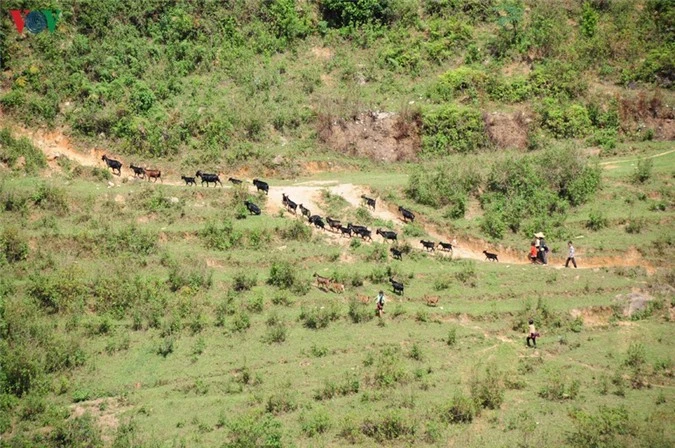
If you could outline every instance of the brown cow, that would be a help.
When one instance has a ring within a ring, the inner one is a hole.
[[[161,170],[144,169],[146,177],[148,181],[152,178],[154,183],[158,179],[163,182],[161,178]]]

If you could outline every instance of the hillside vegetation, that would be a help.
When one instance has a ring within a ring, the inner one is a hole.
[[[234,0],[228,1],[4,0],[0,18],[0,447],[286,447],[290,446],[673,447],[675,321],[675,146],[675,9],[670,1],[366,0]],[[316,228],[281,206],[282,191],[317,214],[372,228],[372,241]],[[60,9],[55,32],[18,34],[8,9]],[[526,255],[533,232],[545,232],[551,250],[549,267],[527,263]],[[188,186],[179,178],[199,170],[220,173],[225,187]],[[129,164],[161,169],[161,183],[135,178]],[[424,250],[420,240],[457,242],[453,252]],[[579,269],[563,269],[569,239],[576,245]],[[530,318],[541,333],[537,349],[524,346]],[[123,162],[122,175],[112,175],[101,158],[104,153]],[[375,294],[383,289],[387,296],[383,319],[375,316]],[[390,244],[374,232],[379,228],[398,232],[398,240]],[[269,196],[250,185],[254,177],[270,182]],[[345,290],[320,287],[319,274],[343,285]],[[399,205],[415,211],[414,223],[402,221]],[[483,249],[499,253],[498,263],[484,262]],[[249,214],[243,201],[259,204],[261,216]],[[374,210],[361,203],[362,194],[378,199]],[[394,294],[389,279],[403,283],[405,294]],[[227,185],[229,175],[245,180],[241,185]],[[392,259],[392,244],[402,252],[402,260]]]

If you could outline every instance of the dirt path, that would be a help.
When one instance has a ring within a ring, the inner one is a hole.
[[[292,200],[307,207],[314,214],[326,215],[322,207],[322,190],[326,189],[333,194],[342,196],[352,207],[357,208],[362,204],[361,194],[371,195],[367,187],[348,183],[341,183],[337,180],[302,182],[288,186],[270,188],[269,195],[265,210],[269,214],[277,214],[282,207],[282,193],[286,193]],[[49,163],[48,174],[61,171],[57,162],[60,157],[65,157],[84,166],[105,168],[105,163],[100,159],[105,154],[115,155],[101,148],[93,148],[86,152],[76,151],[68,137],[58,131],[32,131],[15,126],[14,131],[18,134],[29,138],[35,146],[43,151]],[[454,247],[453,252],[436,251],[429,255],[486,261],[482,250],[496,251],[499,255],[500,262],[520,265],[529,264],[525,252],[503,247],[495,248],[479,238],[453,236],[425,220],[423,216],[417,216],[416,221],[434,241],[452,242]],[[592,258],[577,257],[581,268],[593,268],[611,266],[647,266],[639,252],[633,248],[621,256]],[[402,234],[404,224],[395,205],[384,202],[381,198],[377,198],[377,209],[371,212],[373,217],[394,223],[393,230],[399,233],[399,241],[404,241],[417,250],[421,250],[419,238],[404,238]],[[173,180],[180,175],[169,169],[165,175],[162,185],[183,186],[185,182]],[[323,231],[331,243],[346,246],[351,240],[329,231]],[[123,175],[116,179],[134,179],[125,161]],[[561,260],[553,260],[548,268],[562,268]],[[675,151],[671,150],[650,157],[659,157]],[[249,191],[255,191],[250,179],[246,179],[249,183]],[[379,236],[373,235],[374,241],[382,241]],[[298,219],[304,219],[298,211]],[[226,184],[223,188],[232,188]]]
[[[625,159],[627,160],[611,161],[607,161],[599,163],[600,166],[604,166],[608,169],[616,168],[615,167],[616,164],[631,162],[636,162],[640,159]],[[675,149],[666,151],[650,156],[643,158],[646,159],[651,159],[664,156],[669,154],[675,152]]]

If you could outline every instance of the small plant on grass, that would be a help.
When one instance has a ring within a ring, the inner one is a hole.
[[[640,158],[637,163],[635,170],[632,176],[632,181],[637,184],[642,184],[648,181],[652,177],[653,165],[653,158],[646,159]]]
[[[281,322],[274,325],[268,327],[266,333],[263,337],[263,341],[269,344],[276,343],[283,343],[286,339],[288,330],[285,323]]]
[[[486,368],[484,376],[474,375],[470,383],[471,395],[473,400],[479,408],[499,409],[504,399],[504,387],[501,374],[494,365],[490,365]]]
[[[598,231],[608,226],[608,220],[600,210],[590,211],[588,220],[586,223],[587,228],[593,231]]]
[[[625,227],[625,231],[630,234],[637,234],[641,233],[643,229],[646,225],[646,220],[642,217],[638,217],[636,218],[631,216],[628,221]]]
[[[448,423],[454,424],[465,423],[471,423],[476,415],[476,410],[474,401],[471,398],[467,397],[461,393],[457,393],[453,398],[448,405],[442,408],[440,414],[442,419]]]
[[[170,335],[164,337],[160,342],[157,348],[156,353],[166,358],[170,354],[174,351],[175,340],[174,336]]]
[[[331,420],[330,415],[323,407],[312,412],[304,413],[301,415],[300,420],[301,428],[304,434],[308,437],[313,437],[319,434],[322,434],[328,431],[331,427]]]
[[[243,332],[250,328],[251,323],[250,322],[250,318],[248,314],[244,312],[239,312],[232,318],[232,330],[236,332]]]
[[[312,356],[317,358],[326,356],[328,353],[328,348],[324,346],[317,346],[316,344],[312,344],[310,351],[311,356]]]
[[[249,275],[245,272],[239,272],[234,276],[233,281],[232,288],[236,291],[245,291],[249,290],[257,284],[257,277],[255,273]]]
[[[453,346],[456,344],[457,338],[457,327],[453,327],[449,329],[448,334],[446,341],[447,345],[449,346]]]

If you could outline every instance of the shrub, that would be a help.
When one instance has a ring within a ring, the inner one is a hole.
[[[199,236],[206,248],[218,250],[226,250],[237,246],[241,243],[243,236],[242,232],[234,229],[234,227],[231,221],[226,219],[219,225],[212,221],[207,223],[205,227],[197,233]]]
[[[282,425],[278,420],[269,415],[259,415],[253,412],[242,415],[227,423],[228,433],[226,442],[222,446],[226,448],[246,448],[263,446],[270,448],[282,448]]]
[[[257,276],[254,272],[249,275],[245,272],[240,272],[234,275],[232,287],[236,292],[245,291],[249,290],[257,284]]]
[[[447,345],[449,346],[453,346],[456,344],[457,338],[457,329],[456,327],[452,327],[448,332],[448,336],[446,340]]]
[[[104,231],[99,237],[102,241],[107,252],[112,255],[116,254],[120,251],[127,252],[136,256],[142,256],[149,255],[156,250],[157,242],[157,234],[153,232],[141,230],[137,226],[132,224],[117,231]]]
[[[327,327],[331,321],[337,320],[339,317],[339,312],[336,305],[333,304],[326,307],[320,307],[316,306],[308,309],[303,307],[299,318],[303,323],[304,326],[311,329],[321,329]]]
[[[415,422],[406,418],[398,411],[390,411],[378,419],[374,420],[370,418],[366,418],[361,425],[361,432],[368,437],[375,439],[379,444],[384,442],[415,435],[416,431]]]
[[[15,263],[26,259],[28,255],[28,245],[27,240],[23,234],[16,227],[9,226],[5,227],[0,235],[0,254],[4,260],[10,263]]]
[[[355,1],[351,0],[323,0],[321,3],[321,13],[323,18],[331,28],[340,28],[349,26],[356,27],[366,24],[373,23],[378,23],[385,24],[391,20],[391,0],[359,0]]]
[[[463,423],[471,423],[476,415],[475,405],[471,398],[467,397],[460,393],[458,393],[453,398],[449,404],[441,410],[441,418],[448,423],[454,424]]]
[[[632,180],[634,183],[638,183],[642,184],[648,181],[652,177],[653,165],[653,159],[649,158],[648,159],[640,158],[637,163],[635,170],[632,176]]]
[[[586,224],[587,228],[593,231],[598,231],[608,226],[608,220],[600,210],[599,210],[589,212],[589,218]]]
[[[266,333],[263,337],[263,341],[269,344],[276,343],[283,343],[286,339],[288,331],[285,322],[280,322],[270,326],[269,326]]]
[[[501,374],[491,365],[486,368],[485,373],[482,377],[477,375],[472,378],[470,382],[471,396],[476,405],[481,408],[496,409],[500,408],[504,398],[504,387],[502,383]]]
[[[268,283],[281,289],[290,289],[294,287],[298,281],[296,277],[296,270],[290,263],[282,261],[278,261],[273,263],[270,269],[269,277],[267,281]]]
[[[184,289],[188,291],[197,291],[201,289],[206,290],[210,289],[213,283],[213,270],[207,267],[206,262],[199,262],[196,267],[189,264],[179,264],[174,262],[169,270],[168,283],[169,287],[172,292],[180,291]]]
[[[625,229],[626,232],[632,234],[638,234],[642,231],[646,224],[646,219],[643,217],[634,218],[636,217],[630,217]]]
[[[579,410],[571,413],[575,430],[567,434],[568,442],[574,447],[610,447],[623,445],[623,438],[616,437],[632,433],[633,428],[630,422],[628,412],[624,407],[612,408],[601,405],[596,413]]]
[[[65,190],[50,186],[43,182],[39,184],[37,190],[33,193],[32,198],[35,205],[41,209],[53,211],[59,215],[63,215],[68,211],[68,207]]]
[[[242,332],[247,330],[251,326],[250,319],[249,315],[244,312],[239,312],[234,315],[232,322],[232,330],[238,332]]]
[[[267,398],[265,408],[266,412],[276,415],[294,411],[298,408],[296,394],[289,389],[285,388]]]
[[[174,349],[175,341],[175,336],[169,335],[163,338],[158,345],[156,350],[157,354],[158,354],[166,358],[169,354],[173,353]]]
[[[315,435],[322,434],[329,430],[331,426],[331,420],[330,415],[323,407],[309,414],[303,414],[300,418],[302,431],[309,437],[314,437]]]
[[[85,414],[66,420],[58,425],[50,435],[50,439],[55,446],[66,446],[94,448],[104,446],[100,428],[98,426],[94,417],[88,412]]]
[[[9,129],[3,127],[0,131],[0,161],[13,169],[21,157],[23,160],[23,170],[29,173],[35,172],[39,169],[47,167],[47,162],[43,152],[34,146],[27,137],[22,137],[18,139],[13,138]],[[0,99],[0,104],[6,105],[10,96],[9,94]]]
[[[374,313],[372,308],[368,304],[364,304],[357,300],[358,299],[353,298],[349,304],[348,316],[352,321],[354,323],[359,323],[366,322],[370,320],[374,317]]]
[[[422,147],[425,154],[437,156],[455,152],[468,153],[487,146],[488,141],[484,128],[484,121],[480,111],[452,105],[447,105],[423,110]]]
[[[541,117],[541,125],[552,133],[556,138],[576,138],[586,136],[591,129],[592,125],[587,109],[581,105],[573,104],[569,106],[565,106],[555,99],[545,98],[542,102],[539,112]]]
[[[311,229],[300,221],[296,220],[286,226],[280,229],[279,234],[282,239],[286,240],[301,241],[306,242],[310,240],[312,235]]]

